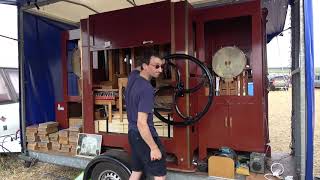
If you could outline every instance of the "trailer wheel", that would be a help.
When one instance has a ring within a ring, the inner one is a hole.
[[[124,168],[114,163],[108,162],[100,162],[102,163],[98,163],[93,169],[92,174],[92,180],[125,180],[129,179],[130,175]]]
[[[25,168],[30,168],[31,166],[31,161],[24,161],[24,163],[23,164]]]

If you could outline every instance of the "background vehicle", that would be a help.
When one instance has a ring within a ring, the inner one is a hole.
[[[289,87],[290,83],[289,79],[291,79],[287,76],[276,76],[269,79],[269,87],[271,91],[273,90],[282,89],[287,91]]]
[[[20,152],[21,148],[19,135],[20,137],[19,124],[19,74],[17,68],[6,68],[0,67],[0,152]]]
[[[315,75],[314,84],[315,89],[316,88],[320,88],[320,75]]]

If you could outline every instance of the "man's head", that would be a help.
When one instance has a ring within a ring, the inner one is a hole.
[[[161,59],[159,55],[152,50],[148,49],[144,52],[144,55],[142,59],[140,59],[139,65],[140,65],[142,70],[141,72],[151,78],[153,77],[155,78],[159,77],[159,76],[163,70],[163,68],[164,60]]]

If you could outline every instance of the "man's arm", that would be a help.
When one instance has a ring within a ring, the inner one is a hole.
[[[155,143],[150,131],[149,127],[147,123],[148,114],[143,112],[138,112],[138,115],[137,126],[141,136],[146,143],[147,143],[151,150],[158,148],[157,144]]]

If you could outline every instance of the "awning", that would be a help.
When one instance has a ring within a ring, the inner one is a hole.
[[[66,23],[75,25],[79,23],[80,19],[84,19],[93,14],[111,11],[121,9],[128,8],[137,5],[137,6],[156,2],[163,1],[163,0],[94,0],[0,0],[0,3],[20,5],[26,11],[30,13],[60,21]],[[262,0],[263,6],[268,9],[267,24],[266,30],[268,42],[274,37],[281,33],[284,27],[288,4],[288,0]],[[194,7],[213,6],[220,6],[225,4],[229,4],[240,3],[249,0],[188,0]],[[174,1],[180,1],[178,0],[171,0]]]

